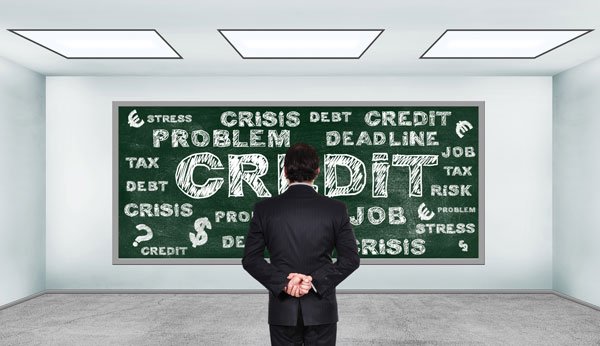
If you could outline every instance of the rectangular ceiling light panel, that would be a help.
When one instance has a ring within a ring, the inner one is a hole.
[[[181,57],[156,30],[51,30],[20,30],[14,29],[10,31],[22,37],[69,59],[155,59],[159,58],[180,59]]]
[[[593,30],[447,30],[420,58],[524,58],[536,58],[573,40]]]
[[[218,30],[224,37],[241,56],[246,59],[328,59],[359,59],[379,36],[384,30]]]

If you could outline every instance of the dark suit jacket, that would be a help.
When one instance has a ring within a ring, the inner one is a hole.
[[[298,184],[289,186],[287,190],[279,196],[263,199],[255,204],[253,214],[245,244],[244,256],[242,262],[244,269],[270,291],[269,300],[268,324],[294,326],[297,322],[299,304],[301,304],[304,325],[314,325],[338,322],[338,312],[335,287],[360,266],[360,259],[356,240],[345,203],[320,195],[309,185]],[[283,291],[288,282],[287,275],[292,272],[311,275],[317,292],[312,289],[305,295],[299,298],[291,296]],[[270,264],[263,258],[265,245],[270,255]],[[333,264],[331,254],[335,246],[337,261]]]

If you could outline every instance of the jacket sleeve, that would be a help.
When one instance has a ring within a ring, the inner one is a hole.
[[[346,206],[344,204],[344,209],[340,224],[335,231],[335,246],[337,254],[337,261],[334,263],[329,263],[319,268],[310,274],[313,278],[312,282],[318,295],[322,297],[339,284],[360,266],[360,259],[356,242],[356,238],[348,215]]]
[[[287,278],[288,274],[281,271],[271,264],[266,261],[263,256],[264,255],[265,243],[260,209],[257,202],[254,206],[253,213],[245,243],[244,254],[242,261],[243,268],[253,277],[269,290],[275,297],[281,294],[289,281]]]

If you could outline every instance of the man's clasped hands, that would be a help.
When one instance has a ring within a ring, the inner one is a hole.
[[[298,273],[291,273],[286,277],[290,280],[285,288],[284,286],[284,291],[288,294],[295,297],[300,297],[306,294],[310,291],[311,287],[312,278],[311,276]]]

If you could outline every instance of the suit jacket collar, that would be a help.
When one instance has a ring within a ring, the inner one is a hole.
[[[315,191],[313,187],[305,184],[294,184],[292,185],[288,185],[288,187],[285,192],[281,195],[284,195],[290,197],[313,197],[319,194]]]

